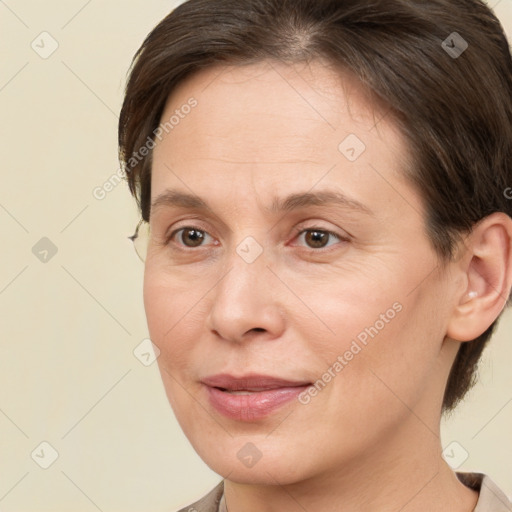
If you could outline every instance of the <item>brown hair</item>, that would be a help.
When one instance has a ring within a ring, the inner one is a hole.
[[[152,141],[168,97],[176,86],[197,71],[219,64],[248,64],[268,59],[296,62],[322,58],[355,74],[389,109],[408,142],[415,160],[407,175],[425,201],[427,234],[441,261],[452,260],[461,234],[469,232],[477,222],[494,212],[504,212],[512,217],[512,203],[506,192],[512,184],[512,61],[507,40],[499,21],[481,0],[190,0],[179,6],[152,30],[134,57],[119,122],[120,159],[125,169],[130,190],[136,200],[144,220],[149,222],[151,189],[151,152],[144,158],[138,157],[140,148]],[[486,331],[473,341],[462,343],[451,370],[443,401],[443,412],[453,409],[473,385],[480,356],[500,317]]]

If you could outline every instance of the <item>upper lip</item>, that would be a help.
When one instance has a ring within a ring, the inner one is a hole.
[[[218,374],[204,378],[201,382],[211,387],[232,391],[255,391],[275,389],[289,387],[298,387],[312,384],[306,381],[293,381],[266,375],[254,374],[254,373],[237,377],[227,374]]]

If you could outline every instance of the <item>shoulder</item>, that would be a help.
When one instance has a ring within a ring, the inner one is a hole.
[[[472,473],[456,472],[458,478],[463,484],[479,492],[479,498],[474,512],[512,512],[512,501],[497,485],[489,476],[482,473]]]
[[[192,504],[186,507],[181,509],[176,512],[218,512],[219,508],[219,504],[221,499],[223,495],[224,487],[224,481],[222,481],[206,495],[199,500]]]

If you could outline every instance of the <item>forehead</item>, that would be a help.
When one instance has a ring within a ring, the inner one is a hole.
[[[198,147],[198,151],[220,149],[219,142],[223,136],[229,137],[230,153],[254,151],[261,147],[262,156],[270,157],[275,153],[282,158],[282,152],[291,148],[295,153],[299,146],[302,150],[311,149],[327,136],[335,135],[334,142],[339,135],[337,128],[343,127],[362,132],[376,126],[388,112],[386,106],[379,103],[351,74],[334,69],[324,61],[319,60],[311,63],[286,64],[281,62],[266,61],[246,66],[217,66],[197,73],[181,84],[169,97],[161,120],[164,124],[193,97],[199,104],[191,114],[188,121],[174,128],[169,138],[192,135],[202,139],[216,137],[215,149],[209,145]],[[280,139],[279,147],[274,146],[270,141]],[[301,139],[309,140],[311,144],[305,145]],[[346,123],[349,118],[351,127]]]
[[[247,66],[219,66],[207,69],[184,81],[170,96],[161,119],[162,124],[174,117],[178,123],[162,136],[154,150],[152,181],[152,199],[166,187],[186,189],[192,186],[197,193],[226,193],[226,185],[240,196],[250,183],[253,189],[287,190],[311,188],[318,182],[351,192],[357,199],[358,185],[371,179],[380,188],[388,178],[402,180],[404,167],[409,163],[408,148],[384,106],[373,101],[365,88],[351,75],[335,70],[321,61],[291,65],[275,62],[264,62]],[[192,99],[195,103],[194,109],[184,108]]]

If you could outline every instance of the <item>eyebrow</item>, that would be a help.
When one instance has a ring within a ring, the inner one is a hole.
[[[373,216],[374,214],[367,206],[356,200],[348,197],[343,193],[330,190],[323,191],[294,193],[284,198],[274,198],[270,208],[266,208],[266,211],[273,214],[290,212],[301,208],[305,208],[315,206],[327,206],[332,205],[340,207]],[[170,208],[177,207],[200,210],[212,210],[207,202],[197,196],[176,190],[166,190],[155,198],[151,205],[151,213],[165,207]]]

